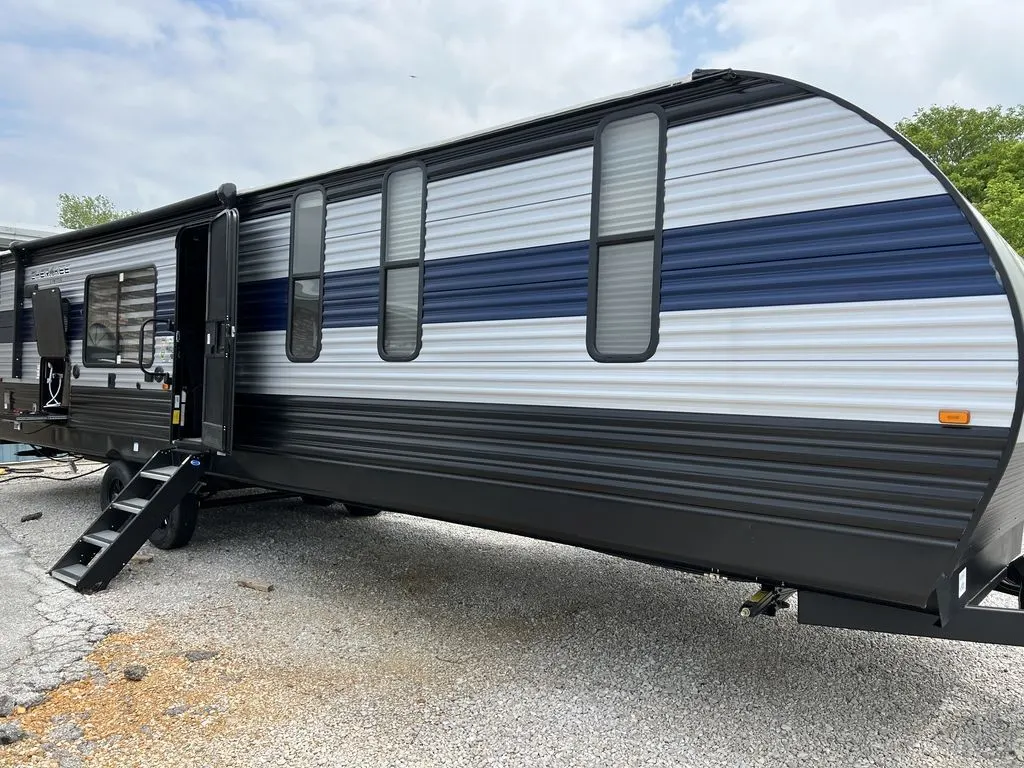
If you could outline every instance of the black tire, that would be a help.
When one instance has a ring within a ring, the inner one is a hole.
[[[117,459],[109,464],[103,475],[100,490],[100,510],[104,510],[128,484],[137,472],[137,467]]]
[[[332,499],[324,497],[312,495],[302,495],[301,499],[304,504],[321,507],[325,507],[333,505],[336,502]]]
[[[349,516],[354,517],[371,517],[377,515],[382,511],[380,507],[346,502],[345,507]]]
[[[198,518],[199,502],[197,497],[193,494],[188,494],[168,515],[161,526],[150,535],[149,540],[152,545],[163,550],[169,550],[183,547],[189,543],[195,531]]]

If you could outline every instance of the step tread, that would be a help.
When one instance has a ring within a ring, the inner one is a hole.
[[[119,498],[110,504],[115,508],[134,513],[138,513],[147,505],[149,500],[141,497],[134,497],[126,499]]]
[[[97,532],[87,533],[81,538],[87,542],[102,547],[106,547],[118,538],[119,532],[112,530],[103,530]]]
[[[141,470],[141,476],[147,479],[165,481],[169,480],[176,472],[179,467],[173,466],[166,466]]]
[[[53,570],[52,575],[60,580],[73,586],[75,586],[86,572],[87,568],[84,564],[73,564]]]

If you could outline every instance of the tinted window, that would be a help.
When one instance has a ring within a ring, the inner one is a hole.
[[[314,190],[297,195],[294,203],[293,216],[292,274],[301,275],[320,272],[323,257],[324,239],[324,204],[323,191]]]
[[[386,177],[382,207],[384,237],[382,242],[380,287],[383,298],[383,310],[378,331],[378,348],[382,358],[391,361],[410,361],[418,354],[421,334],[420,309],[422,298],[421,280],[424,248],[423,234],[425,210],[425,171],[418,166],[392,172]]]
[[[143,323],[155,315],[156,271],[153,266],[89,277],[86,282],[85,330],[83,340],[83,358],[86,365],[139,365],[139,343],[144,343],[143,363],[152,359],[153,324],[147,326],[145,343],[141,341]]]
[[[609,121],[600,129],[595,148],[596,199],[591,230],[591,280],[588,313],[588,349],[594,358],[603,362],[627,362],[644,360],[652,355],[655,347],[661,240],[661,205],[664,192],[665,143],[666,137],[663,114],[652,111]]]
[[[290,311],[286,339],[287,355],[294,362],[311,362],[319,356],[322,337],[322,286],[325,240],[325,202],[323,190],[315,189],[298,194],[293,202],[291,231],[292,235],[289,281]]]

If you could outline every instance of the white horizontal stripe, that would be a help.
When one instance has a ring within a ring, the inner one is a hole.
[[[673,179],[842,149],[891,140],[882,130],[855,113],[827,99],[811,98],[687,124],[669,129],[666,178]]]
[[[590,196],[592,177],[593,149],[589,148],[547,156],[428,183],[427,223],[499,210],[526,206],[569,197]]]
[[[1009,425],[1016,395],[1016,340],[1004,296],[858,304],[855,311],[836,305],[665,313],[661,325],[661,344],[654,359],[641,364],[599,364],[585,353],[585,318],[574,318],[425,325],[421,356],[412,363],[383,363],[376,354],[376,328],[326,329],[320,360],[311,364],[290,364],[284,356],[284,332],[241,338],[237,379],[240,391],[331,397],[395,398],[461,402],[503,403],[935,423],[938,408],[970,409],[973,425]]]
[[[935,299],[716,309],[662,313],[656,360],[690,361],[771,360],[1015,360],[1018,353],[1011,312],[1005,295]],[[421,359],[443,361],[473,360],[478,361],[588,361],[585,345],[586,318],[581,316],[484,322],[425,324]]]
[[[378,267],[380,262],[381,238],[380,232],[382,194],[375,194],[328,205],[325,253],[325,272],[331,272],[353,269]]]
[[[700,176],[671,179],[666,184],[664,228],[668,229],[781,214],[911,198],[945,193],[940,183],[924,166],[895,141],[709,173]]]
[[[554,155],[428,184],[426,259],[436,259],[586,240],[590,234],[590,221],[592,169],[592,149]]]
[[[496,211],[453,220],[445,220],[427,225],[426,259],[436,259],[588,240],[590,231],[589,220],[591,202],[588,196],[556,201],[517,209]]]

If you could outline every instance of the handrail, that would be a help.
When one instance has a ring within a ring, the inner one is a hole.
[[[140,326],[139,331],[138,364],[139,368],[145,375],[150,376],[164,375],[164,372],[158,372],[154,370],[149,370],[143,359],[145,344],[146,329],[149,324],[166,323],[170,326],[171,321],[166,318],[160,318],[155,316],[145,319]],[[156,338],[155,334],[156,328],[154,328],[154,337],[153,354],[148,364],[151,365],[155,362],[155,342]]]

